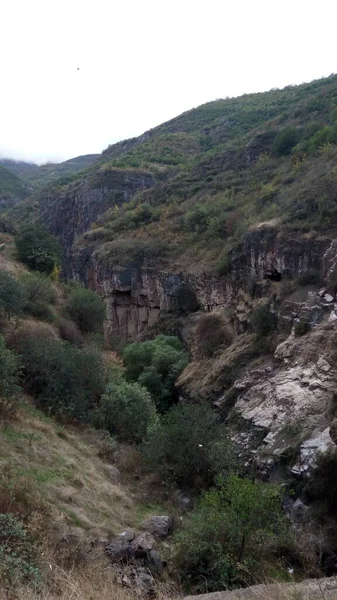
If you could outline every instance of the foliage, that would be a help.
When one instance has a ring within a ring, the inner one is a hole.
[[[198,592],[229,588],[256,582],[257,578],[263,574],[263,560],[270,558],[277,544],[277,537],[285,528],[285,523],[282,517],[280,490],[270,483],[256,483],[231,474],[227,479],[220,480],[217,488],[205,493],[195,511],[184,520],[183,529],[176,536],[176,558],[182,581],[188,586],[193,584],[193,590]]]
[[[49,275],[53,272],[55,265],[59,265],[61,258],[61,248],[57,239],[40,225],[31,225],[21,229],[15,237],[15,242],[19,259],[30,268],[45,274]]]
[[[93,291],[85,288],[79,287],[72,292],[67,302],[66,309],[69,314],[78,326],[82,332],[98,332],[102,330],[104,320],[106,316],[106,305],[100,296]]]
[[[271,308],[270,304],[266,303],[257,308],[252,314],[251,318],[251,322],[252,326],[258,337],[262,338],[267,336],[277,329],[277,316],[275,312]]]
[[[307,501],[313,503],[316,510],[319,514],[327,514],[337,515],[337,509],[336,503],[337,485],[336,473],[337,465],[337,450],[332,449],[319,455],[314,468],[304,490],[305,492]]]
[[[280,156],[284,156],[291,153],[292,149],[295,147],[299,140],[299,133],[295,128],[291,127],[287,127],[279,132],[276,136],[274,141],[273,148],[274,153]]]
[[[128,381],[134,381],[147,388],[160,412],[165,412],[175,399],[175,382],[188,361],[187,354],[178,338],[171,336],[159,335],[154,340],[134,343],[127,346],[123,352],[123,359],[126,370],[125,375]]]
[[[304,320],[299,320],[301,321],[296,322],[294,327],[294,331],[296,336],[302,336],[309,332],[311,328],[310,323]]]
[[[105,374],[101,356],[97,353],[90,350],[80,350],[67,343],[54,339],[39,337],[33,333],[23,331],[22,334],[18,333],[12,343],[21,355],[23,367],[24,383],[26,389],[33,394],[43,409],[64,418],[72,418],[83,422],[88,419],[90,410],[94,407],[104,390]]]
[[[4,311],[9,320],[13,314],[19,314],[22,312],[26,302],[26,299],[23,286],[11,275],[8,272],[0,271],[0,309]]]
[[[7,584],[17,584],[26,581],[33,581],[37,582],[42,578],[36,564],[36,558],[34,548],[23,523],[19,518],[9,513],[0,513],[0,582]]]
[[[9,398],[16,393],[19,389],[20,362],[16,354],[6,347],[4,338],[0,335],[0,398],[5,399]]]
[[[222,320],[218,315],[210,313],[210,314],[201,315],[197,322],[196,328],[197,344],[203,356],[208,357],[213,356],[214,352],[219,349],[220,346],[224,344],[229,345],[231,341],[232,337],[231,333],[228,328],[224,324]]]
[[[183,486],[195,487],[202,483],[209,483],[212,479],[215,469],[219,467],[222,459],[221,471],[228,469],[231,462],[229,442],[223,437],[223,430],[219,422],[218,415],[207,406],[179,404],[171,408],[162,418],[158,426],[150,431],[144,443],[144,455],[149,466],[165,480]]]
[[[156,426],[157,420],[156,410],[150,395],[146,388],[134,382],[128,382],[124,380],[122,376],[118,376],[112,377],[105,390],[100,402],[93,415],[93,421],[96,426],[102,429],[106,429],[111,435],[117,435],[121,441],[138,443],[143,439],[148,431]]]
[[[33,303],[37,301],[51,303],[53,300],[53,291],[50,279],[45,275],[41,273],[37,272],[25,272],[20,276],[19,280],[23,287],[25,292],[26,297],[28,302],[33,302]]]

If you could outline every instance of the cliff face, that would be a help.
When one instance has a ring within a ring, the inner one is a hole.
[[[89,229],[91,225],[97,221],[101,215],[114,206],[128,202],[134,194],[152,186],[154,182],[153,175],[136,170],[124,171],[115,169],[108,171],[99,171],[79,181],[58,193],[57,190],[43,196],[39,206],[40,217],[49,230],[60,239],[64,250],[64,271],[67,276],[76,276],[76,270],[73,270],[72,251],[77,238]]]
[[[230,308],[234,303],[240,322],[238,296],[242,297],[248,291],[253,282],[260,295],[268,295],[272,280],[292,279],[309,271],[323,272],[326,262],[325,253],[331,246],[331,239],[327,237],[317,238],[302,236],[290,237],[277,231],[276,227],[266,226],[247,233],[242,244],[230,253],[231,271],[228,275],[221,277],[200,272],[191,273],[172,266],[166,261],[142,260],[132,261],[123,266],[113,259],[106,260],[87,246],[71,255],[71,241],[75,239],[74,220],[71,216],[62,229],[62,240],[70,243],[68,252],[69,262],[67,269],[73,277],[80,280],[100,293],[107,300],[108,310],[107,330],[124,338],[132,338],[155,324],[161,314],[169,312],[185,314],[198,310],[209,311],[219,308]],[[82,203],[76,202],[77,211],[81,211]],[[88,221],[87,207],[83,221]],[[68,203],[68,210],[72,213],[72,206]]]

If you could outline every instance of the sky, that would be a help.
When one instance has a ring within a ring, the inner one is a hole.
[[[111,143],[137,135],[189,109],[212,100],[309,81],[337,72],[336,32],[337,0],[165,0],[2,0],[0,19],[0,156],[38,162],[59,161],[83,154],[100,152]]]

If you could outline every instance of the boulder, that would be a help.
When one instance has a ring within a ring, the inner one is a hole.
[[[306,505],[298,498],[294,503],[291,510],[291,517],[292,521],[297,522],[297,523],[305,521],[308,515],[308,513],[310,509],[310,507]]]
[[[106,469],[111,480],[113,484],[117,485],[118,484],[121,482],[121,475],[120,471],[116,465],[108,465],[107,464]]]
[[[167,537],[170,533],[172,528],[172,521],[171,517],[167,516],[152,516],[142,522],[141,527],[148,532],[149,532],[154,536],[158,538],[163,539]]]
[[[153,549],[156,543],[154,538],[152,534],[148,531],[144,531],[133,540],[130,544],[134,552],[135,556],[142,556]]]

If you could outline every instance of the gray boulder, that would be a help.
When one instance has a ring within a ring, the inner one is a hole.
[[[167,516],[152,516],[142,522],[141,526],[145,531],[149,532],[154,536],[158,538],[163,539],[167,537],[170,533],[172,529],[172,521],[171,517]]]

